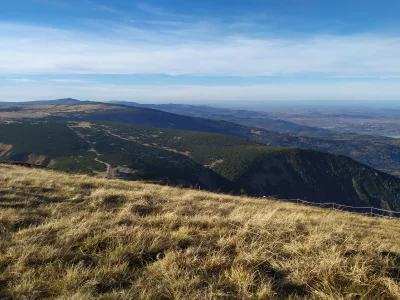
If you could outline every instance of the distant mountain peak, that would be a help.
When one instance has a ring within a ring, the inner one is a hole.
[[[78,104],[84,102],[88,102],[86,101],[82,101],[77,99],[71,98],[59,98],[61,99],[49,100],[47,101],[50,103],[67,104]],[[40,101],[43,102],[45,101]]]
[[[77,99],[71,98],[59,98],[61,99],[56,99],[52,101],[71,101],[76,102],[80,102],[82,101]]]

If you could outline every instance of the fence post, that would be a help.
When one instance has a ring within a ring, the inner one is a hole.
[[[372,217],[373,213],[373,207],[371,207],[370,212],[370,217]]]
[[[332,206],[333,211],[335,208],[335,203],[333,201]]]

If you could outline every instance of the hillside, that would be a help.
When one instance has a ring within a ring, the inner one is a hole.
[[[273,118],[266,112],[259,111],[239,110],[224,108],[218,108],[204,105],[172,104],[142,104],[134,102],[124,101],[110,101],[107,103],[139,107],[145,107],[181,115],[211,119],[222,120],[250,127],[256,127],[275,132],[293,133],[310,136],[317,136],[332,137],[336,133],[316,127],[301,125],[295,123]]]
[[[163,149],[150,149],[142,144],[132,143],[122,145],[115,143],[115,138],[109,136],[93,138],[89,137],[90,141],[71,126],[65,122],[20,122],[22,123],[0,124],[0,160],[25,162],[70,172],[75,172],[101,176],[159,181],[175,185],[191,186],[197,185],[209,190],[235,191],[234,186],[226,179],[204,166],[199,164],[185,156]]]
[[[356,206],[371,206],[393,210],[400,210],[400,179],[388,175],[344,157],[300,149],[272,147],[231,136],[169,129],[161,129],[109,122],[26,122],[22,123],[0,124],[0,144],[4,150],[0,152],[0,160],[20,161],[38,164],[65,171],[86,173],[94,175],[137,180],[158,181],[172,185],[197,186],[203,189],[263,196],[275,196],[281,198],[299,198],[317,202],[335,202],[341,204]]]
[[[250,195],[275,195],[281,198],[300,198],[318,202],[332,202],[339,198],[342,204],[349,204],[357,206],[363,206],[368,205],[400,210],[400,180],[344,157],[298,149],[271,147],[230,136],[193,132],[141,127],[116,123],[92,123],[91,127],[77,129],[82,133],[96,139],[107,139],[106,143],[96,144],[102,153],[114,152],[119,155],[115,158],[121,164],[130,162],[121,160],[118,149],[122,148],[126,149],[129,145],[138,143],[150,147],[160,147],[189,157],[199,164],[207,166],[220,175],[234,183],[238,189],[242,189]]]
[[[32,105],[6,106],[0,107],[0,122],[13,122],[17,120],[71,120],[94,121],[111,121],[160,128],[167,128],[224,134],[243,138],[260,143],[281,147],[296,147],[347,156],[369,166],[394,175],[398,174],[400,169],[400,141],[382,137],[355,135],[337,136],[326,138],[316,138],[281,132],[275,132],[253,127],[249,127],[221,120],[206,119],[180,115],[142,107],[131,107],[114,104],[109,104],[78,102],[81,104],[61,105]]]
[[[68,175],[51,171],[0,164],[0,299],[7,299],[159,299],[400,299],[400,223],[396,220],[377,219],[271,200],[229,196],[141,183],[102,179],[80,175]]]

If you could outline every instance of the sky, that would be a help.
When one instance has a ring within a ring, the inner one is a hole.
[[[68,97],[95,101],[118,100],[134,101],[145,103],[246,104],[274,101],[331,100],[388,101],[400,101],[400,1],[394,0],[206,0],[199,1],[182,0],[13,0],[0,3],[0,101],[22,101],[64,98]]]

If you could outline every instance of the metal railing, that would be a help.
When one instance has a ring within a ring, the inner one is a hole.
[[[300,199],[275,199],[273,200],[290,202],[315,206],[318,207],[331,209],[337,211],[346,212],[361,215],[372,217],[379,217],[391,219],[400,219],[400,212],[396,211],[387,210],[373,207],[358,207],[338,204],[333,202],[329,203],[323,203],[311,202]]]

